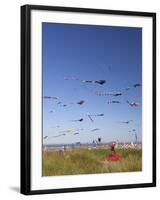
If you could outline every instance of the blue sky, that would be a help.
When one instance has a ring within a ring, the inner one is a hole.
[[[43,136],[50,136],[43,142],[46,144],[69,143],[82,142],[82,143],[91,142],[101,136],[103,142],[108,142],[114,140],[118,140],[122,142],[134,141],[134,137],[128,130],[136,129],[139,141],[141,141],[142,133],[141,129],[142,107],[141,108],[142,100],[142,87],[133,88],[127,91],[122,91],[123,95],[118,97],[106,96],[97,96],[91,91],[108,92],[118,92],[122,88],[128,87],[136,83],[142,83],[142,28],[118,27],[91,25],[65,24],[43,23],[42,28],[42,40],[43,46],[42,50],[43,66],[43,96],[57,96],[60,100],[51,100],[43,99]],[[64,77],[74,77],[87,80],[107,80],[106,84],[102,85],[87,83],[75,80],[65,80]],[[94,122],[91,122],[86,115],[87,113],[92,114],[98,114],[103,113],[104,117],[94,117]],[[64,136],[55,138],[51,136],[62,134],[59,132],[72,128],[72,132],[68,133]],[[140,102],[140,107],[131,107],[126,102],[127,100],[132,101]],[[107,101],[118,100],[122,104],[107,104]],[[84,129],[79,135],[73,135],[80,127]],[[84,122],[72,122],[69,120],[79,119],[84,118]],[[82,106],[75,103],[82,99],[86,100]],[[118,122],[132,120],[134,121],[127,125]],[[62,107],[56,103],[60,101],[68,106]],[[99,128],[99,131],[91,132],[93,128]],[[72,106],[71,102],[75,102]],[[51,109],[54,112],[50,113]],[[60,126],[58,129],[56,126]]]

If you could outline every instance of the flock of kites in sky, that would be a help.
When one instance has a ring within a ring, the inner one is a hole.
[[[141,87],[141,84],[137,83],[125,88],[123,88],[116,92],[100,92],[93,90],[91,90],[95,95],[100,96],[110,96],[117,97],[123,95],[123,92],[134,88]],[[58,100],[57,105],[64,107],[71,105],[77,104],[81,106],[86,103],[86,100],[82,99],[76,102],[71,102],[68,104],[64,104],[61,100],[60,102],[60,98],[55,96],[43,96],[43,99],[46,100]],[[73,135],[79,135],[81,130],[82,131],[84,130],[82,127],[81,129],[77,129],[73,130],[72,129],[68,129],[61,131],[60,130],[58,135],[48,136],[44,136],[43,139],[45,140],[51,138],[55,138],[65,136],[68,134],[66,133],[73,133]],[[71,80],[80,81],[81,83],[92,84],[97,84],[102,85],[106,84],[106,80],[82,80],[78,78],[72,77],[65,77],[63,78],[67,81]],[[87,113],[86,116],[91,122],[94,122],[95,118],[98,117],[103,117],[104,115],[103,113],[91,114]],[[131,101],[126,101],[127,104],[132,107],[137,107],[141,104],[139,102]],[[121,101],[117,100],[107,101],[108,104],[121,104]],[[71,122],[82,122],[86,119],[84,118],[78,118],[80,119],[76,119],[68,120]],[[135,135],[135,139],[137,142],[137,137],[136,130],[134,129],[128,131],[129,133],[133,133]],[[128,120],[126,121],[119,121],[118,123],[128,124],[134,121],[132,120]],[[99,128],[96,128],[89,131],[94,132],[101,130]],[[60,126],[56,126],[54,127],[50,127],[53,128],[60,128]],[[53,113],[53,110],[50,110],[49,113]]]

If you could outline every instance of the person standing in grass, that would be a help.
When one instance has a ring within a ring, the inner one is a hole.
[[[121,156],[120,155],[116,153],[115,149],[116,145],[116,142],[113,142],[111,145],[111,154],[108,156],[107,156],[106,160],[109,161],[120,161],[121,160]]]
[[[116,144],[114,141],[111,145],[111,149],[112,155],[116,154],[115,148]]]

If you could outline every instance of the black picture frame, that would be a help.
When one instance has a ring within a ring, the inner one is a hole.
[[[151,187],[156,187],[156,13],[131,11],[111,10],[95,9],[83,8],[61,7],[52,6],[36,5],[25,5],[21,7],[21,184],[21,193],[26,195],[41,194],[57,193],[76,192],[86,191],[101,190],[124,189],[130,188]],[[153,35],[152,44],[153,50],[152,54],[153,58],[152,69],[153,67],[153,75],[152,73],[153,81],[153,92],[152,96],[153,102],[153,134],[152,132],[153,140],[153,149],[152,156],[153,154],[152,167],[152,183],[128,184],[122,185],[102,186],[86,187],[70,188],[66,188],[43,190],[31,190],[31,116],[31,69],[31,11],[34,10],[57,11],[70,12],[87,13],[98,14],[96,13],[102,14],[121,15],[130,16],[134,16],[151,17],[153,21],[152,33]]]

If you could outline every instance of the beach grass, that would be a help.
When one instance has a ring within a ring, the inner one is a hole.
[[[48,176],[69,175],[88,174],[105,173],[124,172],[128,172],[141,171],[142,169],[142,150],[140,149],[117,149],[116,152],[121,155],[122,159],[121,160],[116,162],[112,161],[110,162],[105,160],[106,157],[111,153],[109,149],[75,149],[73,150],[68,150],[64,152],[48,151],[43,152],[42,172],[42,176]]]

